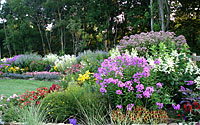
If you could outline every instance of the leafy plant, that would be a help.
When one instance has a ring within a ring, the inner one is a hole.
[[[106,59],[108,57],[108,53],[103,51],[96,51],[92,52],[91,50],[87,50],[87,51],[82,52],[84,53],[79,53],[79,55],[77,57],[77,62],[80,63],[81,63],[81,65],[85,68],[81,69],[83,73],[84,72],[88,70],[92,72],[98,71],[97,70],[98,68],[105,58]]]
[[[22,68],[28,67],[30,70],[30,65],[33,61],[42,59],[42,57],[38,55],[34,54],[24,54],[26,55],[21,55],[14,61],[14,65],[19,67]]]
[[[107,95],[112,104],[112,108],[116,107],[117,105],[121,105],[122,107],[126,107],[127,105],[132,104],[142,106],[144,106],[149,109],[157,109],[160,107],[154,104],[157,104],[155,103],[170,104],[171,102],[170,98],[166,92],[162,87],[164,84],[159,82],[159,78],[157,78],[156,73],[154,73],[152,69],[153,67],[149,65],[146,59],[142,57],[142,58],[130,56],[125,54],[122,54],[122,56],[117,56],[113,59],[109,57],[107,60],[106,58],[99,69],[98,67],[98,72],[93,75],[97,78],[97,84],[101,85],[100,91],[102,94]],[[160,64],[156,61],[155,60],[155,65],[159,65]]]
[[[177,49],[179,52],[182,51],[186,51],[185,49],[189,48],[188,47],[186,43],[186,41],[185,37],[181,35],[177,37],[176,37],[175,33],[171,32],[165,32],[162,31],[158,32],[150,32],[133,35],[129,36],[131,37],[126,36],[125,35],[121,41],[120,39],[120,43],[118,47],[120,51],[124,52],[126,49],[130,51],[131,51],[132,48],[136,49],[140,57],[141,56],[145,56],[148,52],[149,56],[152,49],[157,50],[159,49],[159,43],[163,42],[162,43],[165,45],[167,50],[173,50]]]
[[[49,67],[49,62],[41,59],[40,60],[36,60],[31,63],[30,66],[30,71],[34,72],[32,71],[39,71],[37,72],[42,71],[43,71],[47,70],[48,65]]]

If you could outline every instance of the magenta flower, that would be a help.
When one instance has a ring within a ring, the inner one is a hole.
[[[134,105],[135,104],[128,104],[127,107],[127,111],[131,111]]]
[[[155,59],[154,64],[158,64],[159,66],[160,62],[159,59]]]
[[[151,94],[149,91],[145,91],[144,90],[143,95],[145,98],[150,98]]]
[[[159,83],[156,84],[157,88],[161,88],[163,84],[159,82]]]
[[[122,109],[122,105],[117,105],[116,108]]]
[[[180,110],[180,104],[176,104],[178,105],[176,107],[175,104],[172,104],[172,106],[174,109],[175,110]]]
[[[143,84],[138,84],[137,86],[136,84],[137,92],[142,92],[144,88]]]
[[[123,94],[122,91],[123,90],[116,90],[116,94],[120,94],[118,95]]]
[[[158,107],[158,109],[162,109],[163,107],[163,103],[156,102],[156,104]]]
[[[101,93],[106,93],[108,91],[106,89],[101,87],[100,90]]]
[[[188,84],[185,85],[193,85],[195,83],[192,81],[184,81]]]
[[[183,86],[179,86],[181,87],[179,91],[185,91],[186,90]]]

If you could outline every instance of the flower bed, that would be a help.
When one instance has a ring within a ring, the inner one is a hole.
[[[13,77],[17,72],[20,78],[23,75],[31,76],[37,79],[43,79],[58,78],[55,76],[62,76],[60,79],[59,89],[55,91],[50,91],[46,88],[38,88],[37,91],[28,92],[14,100],[13,104],[17,107],[34,105],[34,107],[40,106],[39,100],[44,103],[46,107],[42,106],[46,113],[45,117],[50,121],[59,122],[65,122],[72,118],[77,120],[78,123],[87,124],[87,123],[96,124],[150,124],[171,123],[171,119],[174,122],[197,122],[200,118],[200,99],[199,95],[200,83],[200,69],[192,61],[190,57],[191,54],[183,36],[175,37],[175,33],[153,32],[149,33],[129,36],[124,37],[121,41],[119,46],[109,52],[109,58],[107,53],[100,51],[95,52],[87,51],[81,54],[77,57],[69,55],[65,55],[60,57],[54,54],[47,55],[43,58],[39,58],[39,61],[29,62],[30,65],[26,71],[20,72],[17,69],[25,68],[26,65],[21,64],[19,66],[14,64],[19,64],[11,61],[6,61],[10,65],[0,62],[4,68],[1,72],[8,73],[13,73]],[[27,55],[17,57],[18,61],[28,57]],[[40,70],[42,68],[47,70],[40,72],[31,70],[36,69]],[[10,107],[6,110],[17,110]],[[63,78],[62,74],[67,74]],[[6,111],[3,115],[6,116]],[[37,58],[41,56],[34,56]],[[130,43],[131,47],[127,44]]]

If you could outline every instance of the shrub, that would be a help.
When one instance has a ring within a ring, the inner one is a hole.
[[[10,122],[17,121],[19,120],[17,116],[18,112],[19,112],[19,108],[15,106],[18,104],[19,95],[18,97],[16,94],[13,94],[13,95],[7,98],[5,96],[1,95],[0,98],[0,111],[2,111],[2,113],[1,117],[3,121]]]
[[[60,92],[55,92],[51,94],[48,95],[44,100],[44,106],[48,106],[45,111],[49,111],[49,119],[50,117],[53,121],[60,122],[66,121],[68,118],[73,117],[77,117],[77,119],[81,117],[82,113],[79,111],[78,106],[80,103],[85,109],[87,106],[89,107],[88,101],[86,100],[90,99],[92,100],[90,103],[90,105],[99,103],[100,102],[100,98],[98,98],[98,94],[92,93],[86,90],[85,88],[77,86],[70,86],[66,91]]]
[[[5,73],[1,76],[4,77],[8,77],[14,79],[28,79],[34,77],[32,75],[22,74],[9,73]]]
[[[30,70],[30,65],[33,61],[38,60],[40,60],[42,57],[38,55],[34,54],[28,54],[26,55],[21,55],[14,61],[14,65],[19,67],[22,68],[28,67]]]
[[[103,51],[98,51],[92,52],[91,50],[87,50],[87,51],[82,52],[84,53],[79,53],[78,57],[77,58],[78,63],[82,63],[80,64],[85,68],[81,70],[83,71],[81,72],[84,72],[88,70],[92,72],[98,71],[97,70],[98,68],[105,58],[106,59],[108,57],[108,53]]]
[[[156,75],[152,70],[152,68],[148,63],[146,59],[142,57],[142,58],[130,56],[125,54],[122,54],[122,56],[118,56],[113,59],[109,57],[107,60],[106,58],[99,69],[98,67],[98,72],[93,75],[97,78],[97,84],[100,84],[101,88],[100,87],[100,92],[105,95],[107,95],[111,103],[112,108],[117,107],[115,106],[119,105],[123,107],[127,107],[127,105],[131,104],[142,106],[146,106],[146,108],[150,109],[154,109],[163,108],[155,104],[158,103],[167,104],[171,103],[169,98],[167,94],[162,88],[163,84],[159,82],[159,77],[158,79]],[[155,64],[158,65],[158,64],[155,60]]]
[[[58,71],[65,73],[63,72],[72,66],[70,65],[76,64],[77,60],[76,62],[76,58],[73,54],[72,56],[68,55],[66,55],[59,57],[55,62],[55,66],[57,67]]]
[[[124,50],[128,49],[130,52],[132,48],[135,48],[138,52],[139,56],[143,56],[147,53],[151,51],[151,50],[152,45],[154,49],[158,49],[159,46],[157,45],[161,42],[164,43],[166,45],[166,49],[170,50],[173,49],[173,50],[177,49],[179,52],[184,50],[185,46],[187,48],[186,40],[184,36],[181,36],[183,35],[177,37],[176,38],[175,33],[171,32],[165,32],[162,31],[158,32],[151,32],[138,34],[134,35],[129,36],[131,37],[125,36],[124,36],[120,43],[118,47],[120,51],[124,52]]]
[[[48,66],[49,66],[49,62],[41,59],[40,60],[36,60],[31,63],[30,66],[30,71],[33,71],[31,72],[36,71],[43,71],[47,70]]]
[[[36,74],[38,75],[34,75],[34,78],[38,80],[55,80],[59,78],[59,76],[54,74]]]
[[[50,65],[54,66],[57,59],[58,61],[59,58],[60,57],[55,54],[50,54],[48,55],[44,55],[46,56],[42,59],[50,63]]]

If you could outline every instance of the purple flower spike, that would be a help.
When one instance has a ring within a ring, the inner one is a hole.
[[[77,120],[73,118],[71,119],[69,119],[69,124],[77,125],[76,124]]]

